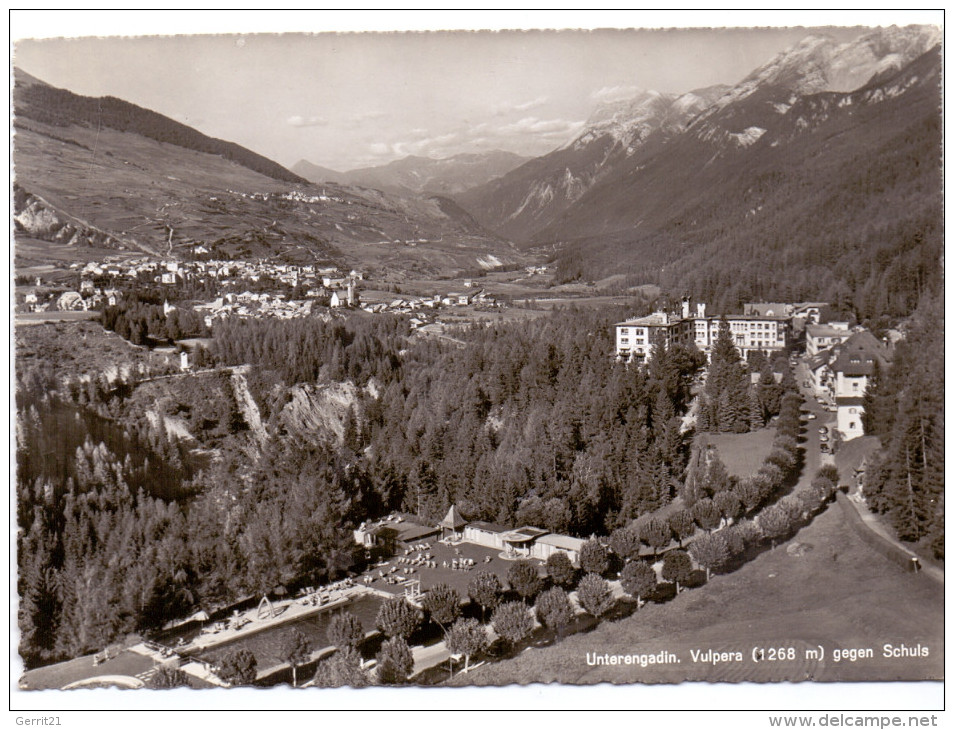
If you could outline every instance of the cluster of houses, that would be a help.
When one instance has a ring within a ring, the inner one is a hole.
[[[16,298],[17,311],[38,312],[50,310],[83,311],[116,305],[122,297],[123,281],[176,286],[188,282],[200,284],[212,283],[225,289],[266,280],[281,283],[293,288],[306,288],[306,298],[328,297],[331,307],[358,306],[357,284],[364,276],[356,270],[344,275],[334,268],[319,268],[314,265],[301,265],[240,261],[189,261],[130,259],[124,261],[73,263],[70,268],[81,276],[78,289],[63,292],[62,288],[44,286],[38,279],[35,287],[18,287]],[[225,294],[222,298],[203,306],[210,311],[211,319],[229,315],[294,317],[308,315],[313,302],[287,303],[281,295],[244,293],[240,294]],[[103,287],[98,284],[106,278],[113,286]]]
[[[890,349],[869,331],[862,328],[850,328],[847,322],[835,322],[825,325],[807,325],[806,330],[806,351],[809,374],[809,384],[816,397],[833,405],[837,416],[837,429],[843,442],[864,435],[862,420],[863,408],[863,398],[876,366],[885,372],[890,358]]]
[[[82,281],[79,290],[65,290],[52,286],[45,286],[39,277],[33,286],[25,287],[21,286],[16,288],[14,305],[16,312],[77,311],[87,311],[106,306],[116,306],[122,297],[121,289],[97,287],[90,279]]]
[[[482,291],[461,293],[453,292],[445,294],[436,294],[429,296],[404,296],[394,299],[389,302],[366,303],[361,305],[362,309],[371,313],[387,312],[407,314],[428,309],[437,309],[441,307],[462,307],[471,305],[489,307],[496,307],[500,305],[495,298]]]
[[[211,302],[193,306],[196,312],[204,314],[205,325],[210,328],[215,320],[233,316],[248,317],[289,319],[311,315],[314,302],[310,300],[298,301],[286,299],[284,295],[276,294],[244,292],[239,294],[228,293]]]
[[[248,193],[239,191],[227,190],[228,193],[247,199],[263,202],[267,202],[273,197],[279,199],[312,204],[322,202],[336,202],[350,205],[352,201],[344,198],[333,196],[329,196],[324,189],[320,195],[307,195],[299,191],[295,191],[280,193]],[[217,197],[213,196],[209,199],[213,201],[218,201]]]
[[[456,506],[451,506],[444,518],[436,525],[428,524],[411,515],[395,514],[371,523],[364,523],[354,531],[355,543],[382,556],[390,556],[407,549],[422,541],[441,538],[451,544],[468,543],[499,550],[502,556],[511,559],[537,559],[545,562],[553,553],[564,552],[574,565],[579,565],[579,554],[585,540],[555,533],[534,526],[525,526],[515,529],[484,521],[469,521],[464,518]]]
[[[279,282],[292,287],[311,287],[322,286],[330,289],[343,288],[347,281],[360,281],[364,276],[355,270],[344,276],[335,267],[321,268],[313,264],[298,265],[265,261],[232,261],[210,260],[196,261],[154,260],[146,258],[138,258],[106,263],[91,262],[81,267],[76,262],[70,268],[80,273],[81,282],[104,277],[171,285],[189,282],[215,282],[221,285],[246,281],[257,282],[264,279]],[[194,250],[200,254],[199,247]]]

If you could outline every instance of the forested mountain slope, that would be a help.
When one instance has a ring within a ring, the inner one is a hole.
[[[596,278],[611,273],[629,273],[635,280],[656,282],[721,306],[736,307],[747,300],[827,299],[856,310],[861,317],[910,314],[923,291],[940,283],[941,227],[941,184],[940,53],[934,48],[898,73],[851,93],[824,92],[795,99],[784,114],[770,118],[780,90],[763,89],[745,99],[747,108],[732,110],[739,126],[762,131],[734,150],[712,145],[719,117],[705,119],[658,153],[594,187],[549,229],[538,235],[538,241],[569,241],[556,257],[561,279]]]

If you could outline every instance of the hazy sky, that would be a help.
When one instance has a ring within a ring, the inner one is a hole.
[[[168,115],[210,135],[242,144],[289,167],[301,158],[339,170],[384,163],[410,154],[443,157],[462,152],[503,149],[529,155],[541,155],[573,139],[598,103],[624,98],[639,88],[678,93],[718,83],[735,83],[781,50],[813,32],[827,32],[843,40],[859,35],[860,29],[828,27],[821,31],[798,28],[484,32],[239,34],[36,39],[28,29],[17,35],[14,21],[14,65],[53,85],[91,96],[113,95]],[[110,25],[94,25],[100,34],[143,33],[142,24],[123,24],[112,16]],[[254,23],[238,28],[311,30],[328,26],[296,23],[276,26],[274,12],[267,23]],[[226,15],[207,15],[202,31],[237,28]],[[530,13],[530,19],[547,28],[552,16]],[[173,32],[194,32],[188,23],[172,24]],[[856,22],[871,25],[870,15],[856,15]],[[621,19],[637,21],[644,16],[631,13]],[[165,34],[170,26],[146,24]],[[87,35],[89,31],[67,31],[63,34]],[[436,27],[471,27],[464,23]],[[682,14],[683,24],[695,14]]]

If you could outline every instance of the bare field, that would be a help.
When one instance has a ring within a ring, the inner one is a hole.
[[[35,312],[17,313],[15,316],[15,326],[24,326],[49,323],[50,322],[76,322],[93,320],[98,316],[99,312],[95,311],[48,311],[46,312]]]
[[[589,633],[575,635],[551,646],[532,646],[513,659],[480,668],[453,684],[503,685],[513,683],[673,683],[687,680],[716,682],[845,681],[942,680],[944,671],[943,618],[943,587],[923,575],[907,573],[868,547],[843,521],[841,510],[834,504],[788,543],[764,553],[732,574],[714,576],[707,586],[685,591],[668,603],[647,605],[630,617],[604,622]],[[676,656],[678,663],[589,666],[586,655],[620,654],[655,655],[665,651]],[[739,653],[739,661],[694,661],[691,650]],[[884,645],[927,648],[928,656],[884,657]],[[785,650],[781,661],[753,661],[752,652],[756,648]],[[835,650],[871,649],[871,657],[850,659],[851,654],[835,662]],[[790,552],[786,549],[797,543],[801,550]]]

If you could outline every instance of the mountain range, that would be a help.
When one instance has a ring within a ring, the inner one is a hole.
[[[838,43],[828,36],[811,36],[767,62],[734,86],[716,86],[677,95],[645,90],[630,99],[597,108],[578,137],[563,147],[523,165],[504,176],[456,197],[483,224],[519,242],[549,242],[567,237],[566,225],[577,218],[590,219],[585,210],[594,205],[592,199],[579,203],[586,193],[599,183],[639,169],[649,161],[668,154],[667,146],[692,129],[691,135],[709,142],[711,154],[720,154],[720,149],[744,148],[753,143],[766,128],[756,125],[781,120],[797,98],[826,91],[853,91],[876,76],[898,71],[940,41],[939,29],[914,27],[880,29],[849,43]],[[628,227],[610,215],[601,217],[598,229],[590,228],[591,219],[576,228],[585,228],[587,234]]]
[[[268,159],[235,144],[214,139],[158,113],[112,97],[90,98],[50,86],[17,69],[14,90],[14,215],[18,263],[43,263],[46,259],[60,260],[85,246],[158,255],[187,256],[199,243],[218,258],[271,258],[300,263],[318,262],[394,274],[439,276],[518,262],[527,259],[513,245],[481,227],[450,198],[432,195],[394,195],[373,189],[327,183],[315,185]]]
[[[456,197],[478,221],[525,246],[544,246],[553,251],[561,281],[625,273],[638,283],[657,283],[731,306],[760,297],[828,297],[870,312],[910,311],[919,289],[937,278],[941,245],[940,30],[934,27],[882,28],[843,44],[824,36],[811,36],[764,64],[734,86],[708,88],[677,96],[648,91],[615,106],[598,108],[579,137],[556,151],[527,163],[500,178]]]
[[[400,194],[419,194],[424,193],[449,195],[462,193],[503,175],[530,159],[501,149],[482,153],[465,153],[442,159],[429,158],[412,155],[385,165],[361,168],[342,173],[302,160],[291,167],[294,172],[313,182],[337,182],[374,188]]]

